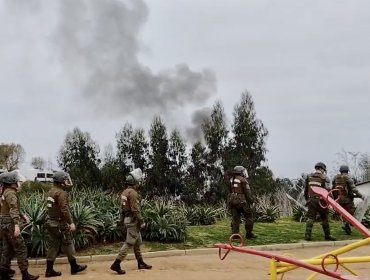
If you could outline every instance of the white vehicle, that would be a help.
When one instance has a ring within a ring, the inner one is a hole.
[[[53,182],[53,174],[52,172],[44,171],[39,171],[41,172],[37,172],[35,179],[35,181],[42,182]]]

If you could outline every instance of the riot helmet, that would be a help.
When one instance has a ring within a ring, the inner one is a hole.
[[[349,167],[346,165],[341,165],[339,170],[341,174],[342,173],[349,173]]]
[[[53,174],[53,182],[56,183],[62,184],[68,187],[71,187],[73,184],[70,175],[66,172],[62,171],[58,171]]]
[[[142,179],[142,172],[140,168],[136,168],[138,169],[135,169],[128,174],[125,179],[125,184],[130,185],[135,185],[141,183]]]
[[[324,171],[326,171],[326,166],[323,162],[319,162],[315,164],[315,168],[316,170],[321,169]]]
[[[235,166],[233,170],[234,172],[239,174],[246,178],[248,178],[248,176],[249,178],[248,173],[245,167],[241,166]]]
[[[18,172],[14,171],[10,172],[6,172],[1,174],[0,177],[0,183],[7,184],[7,185],[18,184],[21,180],[21,178]]]

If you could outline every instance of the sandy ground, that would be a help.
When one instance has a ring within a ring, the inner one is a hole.
[[[146,261],[154,266],[152,270],[136,270],[136,261],[125,261],[121,264],[126,271],[126,275],[118,275],[109,269],[111,262],[87,262],[88,267],[87,271],[78,275],[70,276],[69,265],[59,264],[55,265],[55,269],[62,271],[63,276],[51,279],[97,279],[101,280],[112,279],[133,279],[138,280],[142,279],[161,280],[191,280],[195,279],[230,280],[237,279],[256,280],[269,279],[268,273],[269,259],[236,252],[231,252],[225,260],[221,261],[217,254],[204,255],[148,258]],[[273,253],[282,254],[290,254],[297,258],[308,258],[334,250],[337,247],[321,247],[319,248],[311,248],[282,251],[276,251]],[[370,277],[370,263],[363,263],[361,264],[347,264],[347,266],[354,270],[360,275]],[[285,274],[284,280],[305,279],[312,273],[302,269],[299,269]],[[366,256],[370,255],[369,247],[363,247],[341,256]],[[39,273],[40,279],[44,279],[44,266],[34,265],[29,268],[31,273]],[[315,279],[332,279],[332,278],[321,276]],[[15,279],[21,279],[18,270]],[[329,269],[334,265],[330,265]]]

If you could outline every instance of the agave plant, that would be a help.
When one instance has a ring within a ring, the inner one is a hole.
[[[143,232],[143,238],[147,240],[156,240],[165,242],[172,241],[180,241],[185,239],[186,233],[186,228],[187,222],[185,214],[182,210],[183,208],[180,206],[176,206],[173,202],[160,199],[151,204],[146,201],[147,200],[142,201],[142,205],[143,215],[147,222],[147,226]]]
[[[76,249],[82,248],[87,246],[93,244],[96,239],[98,235],[98,229],[103,226],[103,223],[97,219],[97,214],[94,208],[88,205],[84,205],[80,203],[73,201],[71,204],[71,210],[74,221],[76,225],[76,230],[72,234],[74,242]]]
[[[24,225],[22,229],[22,236],[24,237],[27,246],[29,250],[29,254],[33,256],[40,256],[45,254],[47,249],[47,235],[45,230],[44,225],[46,221],[46,206],[44,198],[43,193],[33,192],[28,195],[22,195],[21,200],[22,203],[21,208],[24,213],[29,217],[30,221],[29,223]]]

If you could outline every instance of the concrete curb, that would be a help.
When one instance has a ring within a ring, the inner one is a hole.
[[[343,240],[341,241],[329,241],[307,242],[296,243],[282,244],[260,245],[254,246],[248,246],[248,248],[265,251],[280,251],[296,249],[310,248],[328,246],[344,246],[355,242],[360,240]],[[173,250],[150,252],[143,253],[143,258],[149,258],[164,257],[201,255],[218,254],[218,248],[201,248],[199,249]],[[84,256],[76,256],[77,261],[81,263],[91,262],[94,261],[98,262],[107,261],[113,261],[117,256],[119,248],[117,248],[117,254],[98,255]],[[30,265],[45,265],[47,260],[43,259],[30,259],[29,262]],[[66,257],[56,258],[55,264],[67,264],[68,262]],[[126,260],[131,260],[136,259],[132,253],[127,256]],[[12,264],[16,266],[17,262],[13,260]]]

